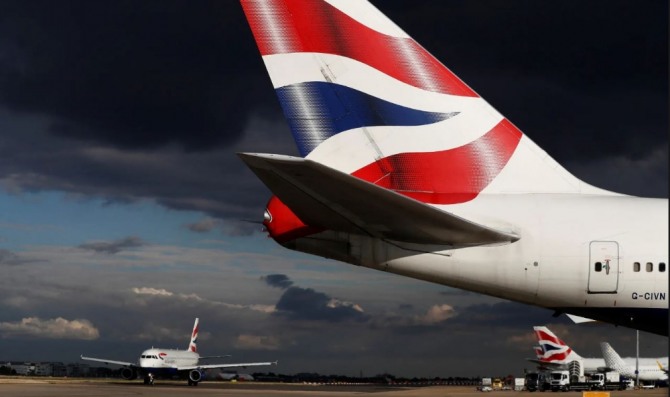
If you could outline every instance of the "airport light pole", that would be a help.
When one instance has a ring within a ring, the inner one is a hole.
[[[639,388],[639,330],[636,330],[636,366],[635,370],[636,380],[636,388]]]

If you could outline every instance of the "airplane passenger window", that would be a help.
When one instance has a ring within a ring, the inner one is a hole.
[[[648,272],[652,272],[653,270],[653,263],[649,262],[647,262],[646,267],[646,271]]]
[[[634,266],[633,268],[634,272],[639,272],[641,267],[641,266],[639,262],[634,262]]]
[[[665,272],[666,268],[666,264],[664,262],[660,262],[662,263],[659,263],[659,272]]]
[[[595,271],[597,272],[601,272],[602,270],[602,263],[600,262],[596,262],[595,265]]]

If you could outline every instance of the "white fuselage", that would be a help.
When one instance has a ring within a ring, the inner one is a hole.
[[[665,367],[667,367],[668,357],[660,357],[658,358],[640,358],[637,365],[639,373],[639,379],[645,381],[658,381],[667,380],[668,378],[667,374],[659,368],[658,363],[660,363]],[[607,367],[605,360],[601,358],[582,358],[581,361],[585,373],[598,372]],[[636,358],[632,357],[621,358],[625,364],[625,371],[619,371],[621,375],[635,379]]]
[[[185,350],[184,350],[154,348],[143,351],[139,359],[139,365],[141,368],[160,369],[175,369],[181,367],[194,366],[198,366],[199,357],[198,353]]]
[[[311,239],[299,239],[291,244],[291,248],[377,269],[480,293],[558,310],[564,308],[575,314],[610,322],[609,317],[619,315],[621,308],[631,309],[634,317],[630,323],[618,323],[636,328],[637,321],[648,315],[648,310],[666,317],[650,332],[667,333],[668,283],[668,199],[651,199],[614,195],[533,194],[496,195],[482,195],[467,203],[439,207],[445,211],[493,228],[517,233],[520,239],[513,243],[490,246],[466,247],[429,246],[388,241],[365,236],[326,231],[320,234],[320,238],[348,243],[348,252],[336,252]]]

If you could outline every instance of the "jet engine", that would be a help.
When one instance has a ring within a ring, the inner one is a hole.
[[[189,372],[189,380],[195,383],[200,382],[202,378],[202,374],[199,370],[195,369],[194,369]]]
[[[136,379],[137,375],[137,373],[134,369],[126,367],[124,367],[121,371],[121,377],[126,380],[132,380]]]

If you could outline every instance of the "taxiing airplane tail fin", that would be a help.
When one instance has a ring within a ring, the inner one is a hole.
[[[456,204],[474,200],[479,194],[552,193],[577,193],[600,194],[609,193],[584,183],[569,173],[475,92],[394,23],[367,1],[333,0],[240,0],[299,150],[303,157],[428,204]]]
[[[580,360],[582,357],[575,352],[564,342],[545,326],[535,326],[533,328],[542,350],[542,356],[540,360],[548,364],[565,364],[576,360]]]
[[[195,318],[195,321],[192,332],[189,345],[188,347],[188,351],[195,352],[197,352],[197,344],[198,332],[199,318]]]

